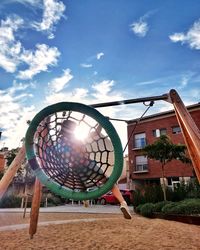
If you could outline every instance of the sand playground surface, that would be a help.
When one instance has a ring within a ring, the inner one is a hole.
[[[96,250],[100,249],[105,250],[121,249],[126,250],[130,249],[139,250],[169,250],[171,249],[200,250],[200,227],[195,225],[190,225],[178,222],[156,219],[149,219],[134,215],[132,220],[125,220],[121,214],[105,214],[83,213],[40,213],[38,230],[33,239],[29,238],[28,230],[29,214],[27,214],[25,219],[22,218],[22,213],[4,212],[0,211],[0,249],[5,250],[9,249],[26,250],[51,249],[62,250],[66,249],[73,250]],[[20,223],[22,229],[16,229]]]

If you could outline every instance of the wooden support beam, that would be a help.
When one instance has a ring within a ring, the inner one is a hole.
[[[23,145],[14,159],[6,172],[2,178],[0,182],[0,198],[1,200],[7,190],[8,187],[12,181],[14,177],[17,172],[17,171],[21,166],[25,158],[25,145]]]
[[[34,234],[36,233],[37,229],[38,220],[39,216],[39,211],[41,199],[42,191],[41,193],[42,187],[42,186],[39,180],[36,178],[34,189],[34,192],[32,202],[31,209],[30,220],[30,224],[29,231],[30,239],[32,239]]]
[[[189,154],[193,164],[193,166],[199,182],[200,182],[200,132],[198,128],[187,109],[176,91],[172,89],[169,93],[170,102],[173,104],[175,111],[176,116],[180,126]]]

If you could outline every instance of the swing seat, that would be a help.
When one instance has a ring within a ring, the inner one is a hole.
[[[62,102],[47,107],[39,112],[32,120],[27,131],[25,139],[25,143],[28,161],[39,180],[53,192],[64,198],[76,200],[86,200],[95,199],[108,192],[118,180],[122,172],[123,164],[123,155],[121,142],[115,129],[108,119],[95,109],[89,106],[83,104],[70,102]],[[77,138],[71,139],[72,132],[66,135],[63,141],[61,134],[63,123],[74,123],[77,129],[82,129],[80,136],[87,130],[87,136],[83,139]],[[100,132],[100,127],[102,128]]]

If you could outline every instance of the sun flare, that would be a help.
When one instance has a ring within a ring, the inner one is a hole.
[[[88,136],[89,132],[89,128],[88,126],[84,124],[81,124],[77,126],[74,132],[76,139],[84,141]]]

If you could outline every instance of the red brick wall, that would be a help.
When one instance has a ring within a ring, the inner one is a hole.
[[[138,124],[130,141],[129,146],[129,162],[131,177],[133,179],[140,179],[161,178],[161,166],[159,161],[151,160],[148,159],[148,173],[140,173],[134,174],[135,160],[135,156],[142,154],[140,150],[133,150],[134,135],[140,133],[146,133],[147,144],[153,143],[157,138],[153,136],[153,130],[157,129],[166,128],[167,130],[167,134],[175,144],[181,143],[185,145],[182,133],[178,134],[172,134],[172,127],[179,126],[175,115],[174,114],[165,118],[163,117],[158,119],[143,121],[142,123]],[[165,167],[165,176],[168,177],[189,176],[193,176],[193,168],[191,164],[184,164],[176,160],[172,160],[174,161],[168,163]],[[196,111],[191,111],[190,113],[193,119],[200,129],[200,108]],[[134,124],[128,126],[128,138],[134,126]]]

